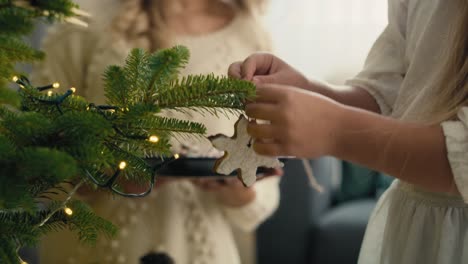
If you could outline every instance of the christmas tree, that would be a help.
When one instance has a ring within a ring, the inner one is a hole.
[[[131,197],[144,196],[150,192],[157,177],[157,169],[178,157],[171,154],[169,141],[170,137],[179,137],[182,141],[185,135],[204,135],[206,129],[203,124],[163,117],[157,114],[166,109],[182,111],[189,109],[215,114],[242,110],[244,100],[254,97],[255,87],[249,83],[211,75],[189,76],[180,80],[178,76],[179,70],[189,61],[189,52],[185,47],[179,46],[151,54],[139,49],[132,50],[123,66],[109,66],[104,75],[107,105],[96,105],[74,94],[76,88],[71,88],[63,93],[54,92],[58,84],[35,85],[14,70],[16,62],[27,62],[42,59],[44,54],[26,45],[22,37],[32,31],[36,19],[40,18],[48,21],[65,20],[83,23],[75,17],[82,13],[73,2],[66,0],[0,0],[0,263],[22,263],[17,253],[22,246],[34,246],[40,237],[47,233],[65,228],[75,231],[80,240],[93,244],[99,235],[114,236],[117,228],[109,222],[95,215],[84,202],[74,199],[74,193],[84,184],[108,190],[115,194]],[[127,193],[121,185],[123,179],[138,184],[150,183],[147,191],[142,193]],[[162,161],[155,165],[147,162],[148,157],[159,157]],[[6,87],[12,82],[18,84],[18,92]]]

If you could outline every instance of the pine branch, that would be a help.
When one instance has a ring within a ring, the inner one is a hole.
[[[130,100],[132,96],[131,95],[135,92],[129,84],[128,85],[125,76],[125,74],[122,68],[114,65],[107,68],[104,75],[105,90],[105,94],[107,99],[108,104],[115,105],[120,105],[125,108],[129,107],[131,103]]]
[[[18,62],[23,62],[30,61],[39,60],[44,58],[44,53],[36,50],[24,43],[24,41],[18,38],[14,37],[9,37],[4,35],[0,35],[0,58],[3,60],[15,60]]]
[[[37,226],[37,228],[40,228],[46,224],[51,217],[60,210],[64,209],[69,201],[70,201],[72,197],[75,193],[81,186],[83,183],[83,181],[80,181],[79,183],[75,185],[75,186],[72,190],[68,195],[66,199],[55,209],[50,212]]]
[[[147,131],[151,134],[158,134],[162,132],[166,132],[172,134],[170,135],[181,133],[198,134],[202,134],[202,135],[206,133],[206,127],[202,124],[194,122],[172,118],[163,117],[157,116],[151,116],[143,119],[137,124],[135,128],[139,130]]]
[[[151,69],[152,73],[151,81],[147,90],[145,99],[149,100],[150,96],[156,93],[161,92],[164,87],[163,85],[177,80],[180,70],[185,67],[189,60],[190,56],[190,52],[186,47],[182,46],[176,46],[170,49],[164,49],[157,52],[151,55],[148,60],[149,62],[149,68]]]
[[[0,263],[20,264],[20,260],[16,252],[16,247],[15,243],[11,240],[2,235],[0,235]]]
[[[0,105],[10,105],[13,107],[18,108],[20,105],[20,101],[21,99],[18,95],[16,91],[7,88],[1,87],[2,83],[0,80]],[[2,72],[3,69],[6,69],[2,67],[2,63],[0,60],[0,75],[7,76],[12,72],[8,71]]]
[[[73,215],[68,221],[70,231],[76,231],[78,234],[78,238],[83,242],[91,245],[95,245],[99,234],[103,235],[108,238],[114,237],[117,233],[117,228],[110,222],[94,214],[91,209],[87,205],[80,201],[75,200],[70,202],[68,206],[73,209]]]
[[[154,99],[158,106],[163,109],[190,108],[196,110],[203,110],[211,112],[210,109],[215,108],[223,108],[239,110],[243,109],[246,100],[251,99],[255,96],[255,86],[249,82],[231,79],[224,77],[216,77],[213,75],[202,76],[204,75],[197,75],[184,78],[171,84],[171,88],[162,93],[157,95]]]
[[[148,86],[151,79],[151,71],[149,67],[148,54],[144,50],[140,49],[133,49],[127,58],[123,69],[123,73],[126,80],[125,84],[129,86],[128,87],[129,91],[132,91],[127,95],[131,98],[136,95],[136,99],[143,98]]]

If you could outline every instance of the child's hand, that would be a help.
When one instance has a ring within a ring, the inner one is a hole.
[[[266,53],[255,53],[242,62],[236,62],[230,65],[228,72],[229,76],[234,78],[247,80],[256,83],[254,84],[271,83],[289,85],[302,88],[306,88],[310,85],[308,79],[301,73],[274,55]]]
[[[337,143],[337,132],[339,131],[340,117],[346,107],[330,99],[319,94],[288,86],[269,84],[257,85],[257,100],[253,103],[249,103],[246,107],[246,114],[252,118],[270,121],[270,124],[262,124],[250,123],[248,127],[248,132],[252,137],[256,139],[253,146],[256,152],[260,154],[272,156],[293,156],[313,158],[325,155],[332,155],[335,151]]]

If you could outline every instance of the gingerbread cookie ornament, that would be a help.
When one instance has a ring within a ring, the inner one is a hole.
[[[225,152],[224,156],[217,160],[214,168],[216,172],[227,176],[235,170],[238,170],[238,178],[242,181],[245,186],[250,187],[256,182],[257,168],[259,167],[274,168],[279,167],[283,167],[283,164],[276,158],[260,155],[254,151],[251,145],[251,138],[247,132],[247,126],[249,121],[242,115],[236,123],[234,136],[231,138],[224,135],[217,135],[209,138],[214,147]]]

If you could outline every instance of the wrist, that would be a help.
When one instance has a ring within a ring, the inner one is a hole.
[[[331,133],[332,137],[329,155],[333,156],[337,158],[343,159],[343,154],[346,148],[346,131],[349,131],[349,120],[352,120],[350,108],[342,104],[338,104],[333,120],[332,132]]]
[[[314,79],[307,79],[307,90],[320,94],[324,96],[332,99],[336,101],[336,97],[335,92],[332,86],[328,83],[327,82]]]

